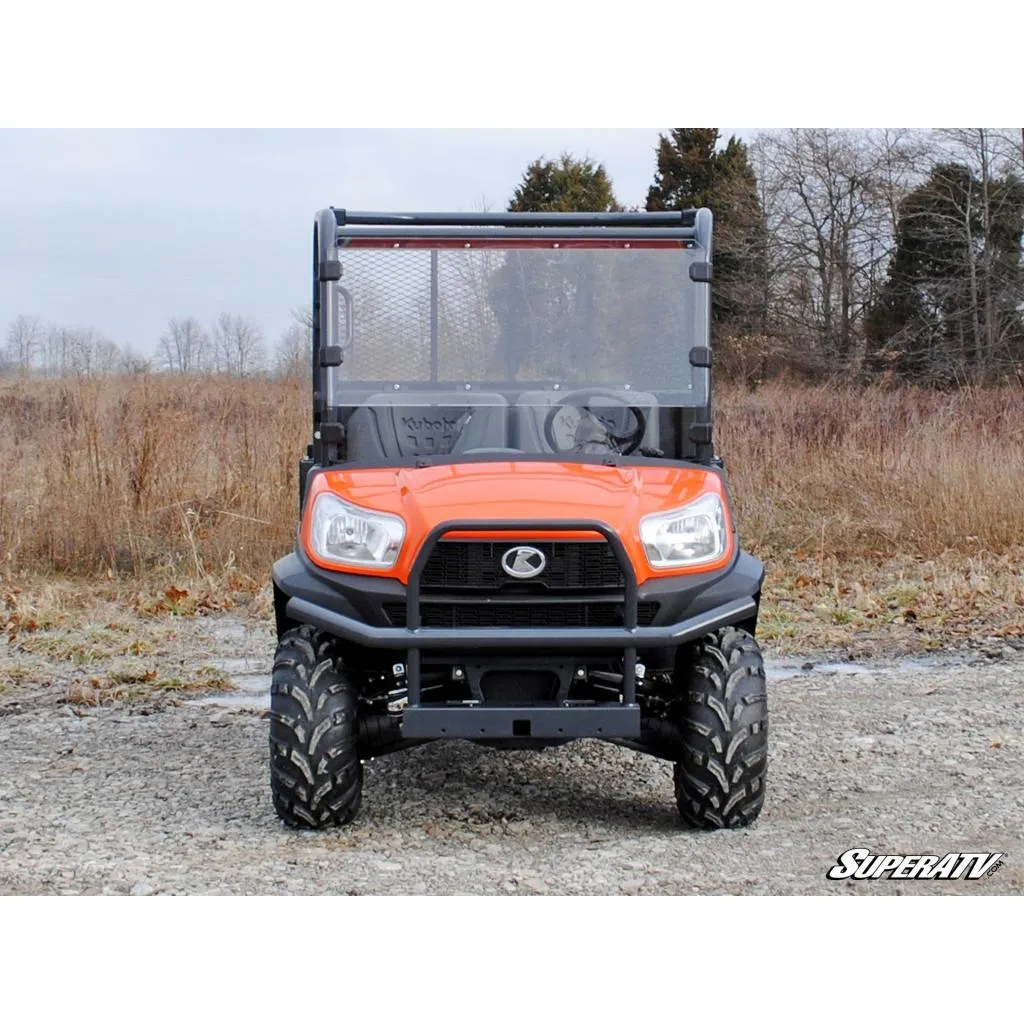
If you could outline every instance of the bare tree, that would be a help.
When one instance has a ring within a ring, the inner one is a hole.
[[[121,351],[116,368],[116,372],[121,374],[136,375],[150,372],[151,366],[150,360],[136,354],[130,346],[125,346]]]
[[[97,337],[93,329],[83,328],[67,328],[64,333],[65,343],[65,370],[74,374],[91,375],[95,372],[95,357]]]
[[[63,329],[57,325],[47,325],[44,331],[44,335],[39,346],[39,362],[42,372],[49,376],[59,376],[64,370],[66,362],[66,342]]]
[[[110,339],[101,336],[95,339],[93,351],[93,364],[95,373],[107,375],[118,372],[122,359],[122,353],[120,347]]]
[[[277,375],[286,378],[300,378],[310,373],[312,346],[312,332],[310,327],[296,316],[294,321],[283,333],[277,343],[275,357],[275,371]]]
[[[311,305],[307,304],[299,307],[294,307],[290,312],[293,321],[306,329],[307,331],[312,332],[313,324],[313,314]]]
[[[50,324],[46,329],[42,344],[42,363],[44,372],[50,376],[61,376],[70,371],[78,344],[78,340],[75,330],[59,324]]]
[[[184,373],[200,372],[206,368],[210,352],[210,339],[198,320],[193,317],[173,318],[169,321],[167,330],[158,341],[157,358],[160,365],[173,372]]]
[[[759,136],[753,149],[771,236],[765,286],[776,326],[817,359],[822,368],[842,371],[855,367],[864,355],[864,322],[893,249],[895,221],[900,199],[915,178],[913,135],[904,131],[863,132],[829,129],[791,129],[782,133]]]
[[[92,327],[71,327],[59,324],[51,324],[44,327],[36,326],[34,339],[30,339],[27,332],[18,332],[21,357],[20,364],[23,369],[27,358],[30,365],[39,365],[43,373],[53,377],[69,374],[91,375],[116,372],[120,357],[120,348]],[[34,341],[30,348],[28,340]]]
[[[1009,322],[1000,312],[1018,307],[1024,298],[1021,294],[1020,260],[1013,253],[1009,261],[996,243],[997,226],[1018,215],[1021,199],[1019,171],[1021,165],[1011,131],[986,128],[938,129],[935,133],[939,153],[948,160],[966,167],[978,187],[965,190],[965,202],[958,212],[968,239],[963,256],[969,281],[975,374],[982,379],[992,375],[1005,357],[1006,328]]]
[[[264,337],[257,325],[250,319],[242,316],[223,313],[218,318],[212,333],[216,367],[218,371],[241,377],[263,370],[266,360],[266,345]]]
[[[9,326],[5,353],[8,364],[23,375],[30,373],[34,365],[44,338],[44,329],[38,316],[21,315],[16,317]]]

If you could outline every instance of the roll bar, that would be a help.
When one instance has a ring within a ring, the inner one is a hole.
[[[545,226],[638,227],[694,227],[697,210],[648,212],[528,212],[524,213],[504,212],[418,212],[396,213],[354,211],[332,208],[338,227],[362,226],[453,227],[537,227]]]

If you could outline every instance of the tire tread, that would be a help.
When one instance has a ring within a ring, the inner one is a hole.
[[[307,625],[286,632],[280,639],[273,665],[270,724],[270,778],[272,799],[277,814],[286,825],[300,830],[347,825],[357,814],[361,802],[363,774],[357,743],[357,694],[335,658],[332,642]]]
[[[674,788],[678,810],[684,821],[695,827],[709,829],[744,827],[756,821],[763,807],[767,764],[768,720],[766,684],[762,654],[756,640],[747,632],[729,627],[703,638],[698,645],[685,685],[686,693],[676,706],[682,707],[678,722],[683,735],[681,756],[674,765]]]

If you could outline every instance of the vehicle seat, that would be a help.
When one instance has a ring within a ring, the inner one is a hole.
[[[529,452],[551,453],[552,449],[545,439],[544,424],[552,406],[558,403],[564,396],[566,392],[543,391],[523,392],[512,410],[512,445]],[[659,448],[659,427],[657,413],[657,400],[653,394],[638,391],[623,392],[623,397],[643,411],[647,421],[642,447]],[[623,409],[617,403],[598,397],[590,406],[598,415],[610,417],[611,423],[633,421],[633,417],[626,417]]]
[[[508,428],[509,410],[505,398],[498,393],[444,392],[389,393],[371,394],[350,416],[347,429],[348,457],[352,461],[370,462],[421,456],[444,455],[482,448],[506,448],[509,444]]]

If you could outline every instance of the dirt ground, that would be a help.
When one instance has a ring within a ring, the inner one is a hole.
[[[84,607],[71,593],[8,601],[7,644],[0,638],[0,733],[6,758],[0,778],[0,893],[386,893],[577,894],[1021,892],[1024,887],[1024,657],[1019,640],[994,637],[906,658],[894,646],[854,662],[841,652],[797,655],[769,641],[770,763],[766,808],[754,828],[703,834],[680,826],[667,762],[589,740],[545,752],[496,752],[466,743],[440,742],[367,764],[363,809],[350,829],[325,833],[293,833],[277,822],[269,800],[266,715],[273,637],[264,607],[232,608],[177,591],[160,602]],[[1001,869],[978,881],[828,881],[825,872],[851,847],[886,853],[1001,852]]]

